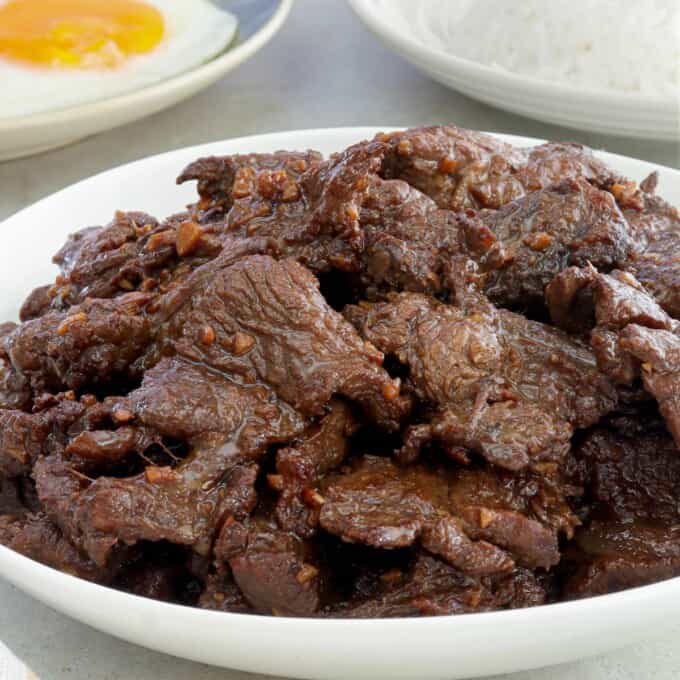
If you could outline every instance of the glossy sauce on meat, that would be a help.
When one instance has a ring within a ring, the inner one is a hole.
[[[146,597],[222,611],[292,616],[353,618],[444,615],[525,607],[600,594],[680,575],[680,275],[678,211],[655,195],[655,175],[638,185],[608,168],[587,148],[562,142],[518,149],[485,134],[446,125],[382,134],[326,158],[314,151],[285,151],[197,159],[182,172],[177,182],[197,181],[198,198],[186,211],[160,220],[140,212],[118,212],[107,225],[74,232],[54,258],[60,274],[27,296],[19,323],[0,323],[0,543],[55,569]]]

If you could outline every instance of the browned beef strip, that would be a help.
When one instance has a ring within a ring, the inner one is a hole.
[[[368,456],[363,458],[352,473],[328,478],[323,485],[324,502],[320,514],[320,523],[323,529],[349,542],[359,542],[373,547],[390,549],[411,546],[419,540],[426,550],[438,555],[460,570],[472,574],[508,572],[514,567],[514,562],[506,552],[489,543],[469,539],[462,520],[448,513],[448,484],[445,477],[418,467],[400,468],[387,459]]]
[[[619,330],[630,324],[638,324],[654,329],[658,328],[668,330],[674,327],[674,322],[639,282],[630,273],[618,270],[612,271],[609,275],[601,274],[591,265],[583,268],[573,267],[567,268],[554,278],[546,290],[546,299],[553,322],[566,330],[583,331],[594,325],[609,330]]]
[[[376,136],[387,148],[383,153],[383,177],[402,179],[431,197],[443,208],[458,210],[470,207],[497,208],[527,194],[547,187],[565,179],[584,177],[598,187],[607,188],[616,182],[624,181],[601,162],[587,148],[574,144],[551,143],[524,149],[514,147],[488,135],[451,126],[414,129]]]
[[[676,524],[680,515],[677,500],[680,489],[680,458],[677,454],[677,448],[667,433],[653,424],[646,434],[638,433],[632,437],[612,430],[600,428],[591,432],[576,452],[576,457],[584,462],[587,476],[585,481],[597,506],[593,512],[598,517],[623,521],[638,520],[651,523],[659,522],[669,525]]]
[[[676,444],[680,447],[680,333],[648,328],[638,325],[630,324],[621,333],[621,348],[641,362],[641,372],[644,386],[655,398],[659,405],[659,409],[665,420],[668,428],[675,440]]]
[[[490,467],[459,469],[450,481],[449,500],[452,508],[467,519],[480,535],[501,545],[509,539],[493,538],[493,525],[496,521],[502,530],[504,518],[520,515],[541,523],[556,535],[561,534],[571,540],[574,530],[581,522],[571,509],[569,499],[582,495],[583,489],[570,483],[561,466],[553,463],[538,464],[537,470],[528,470],[517,473]],[[521,547],[522,536],[518,536],[514,543]],[[489,531],[488,538],[483,532]],[[526,532],[526,527],[519,527]],[[507,527],[513,526],[508,522]]]
[[[277,400],[271,390],[262,385],[242,386],[210,370],[176,359],[164,359],[153,369],[147,371],[142,386],[123,401],[123,407],[143,425],[162,435],[186,440],[191,448],[190,455],[175,467],[148,466],[143,474],[129,478],[100,477],[77,494],[77,502],[72,500],[67,511],[70,516],[71,533],[98,564],[105,564],[115,543],[132,544],[140,540],[167,540],[177,544],[190,546],[200,554],[208,554],[217,531],[227,517],[243,518],[254,508],[257,498],[254,486],[258,469],[257,462],[270,444],[290,440],[304,428],[306,422],[288,405]]]
[[[30,472],[32,463],[42,451],[46,434],[47,426],[41,414],[34,415],[14,410],[0,410],[0,474],[10,478],[24,475]]]
[[[676,443],[680,446],[680,323],[668,316],[635,278],[629,273],[613,272],[611,276],[598,275],[592,285],[597,326],[591,338],[591,343],[597,343],[598,333],[617,331],[613,352],[613,356],[623,370],[618,377],[630,379],[640,373],[645,388],[657,400],[660,411]]]
[[[111,570],[100,568],[68,542],[59,529],[44,513],[26,515],[22,517],[0,516],[0,544],[41,563],[77,577],[100,583],[107,583],[111,576]]]
[[[314,161],[299,154],[275,154],[203,159],[192,165],[179,179],[198,179],[202,200],[194,210],[199,221],[202,205],[209,213],[220,212],[225,204],[231,207],[223,226],[227,233],[243,238],[258,236],[269,239],[269,251],[279,257],[293,257],[317,273],[333,269],[358,275],[369,293],[390,286],[434,293],[444,285],[440,271],[447,252],[457,248],[458,234],[457,221],[452,212],[439,210],[432,200],[403,181],[381,179],[378,174],[385,146],[377,142],[356,145],[324,162]]]
[[[583,307],[590,305],[592,311],[584,313],[586,318],[592,317],[595,327],[591,334],[591,342],[601,369],[618,382],[626,384],[641,376],[646,389],[657,401],[671,433],[680,445],[680,323],[670,317],[634,277],[629,272],[615,271],[608,275],[599,274],[592,268],[583,270],[569,269],[561,273],[548,287],[547,300],[556,322],[568,315],[566,311],[578,306]]]
[[[625,266],[644,286],[671,316],[680,319],[680,260],[677,255],[680,248],[680,215],[677,209],[651,193],[641,191],[636,193],[634,202],[621,201],[626,208],[624,213],[631,227],[632,234],[637,241],[638,247]]]
[[[166,344],[191,361],[199,362],[240,378],[245,384],[260,380],[272,387],[280,397],[305,414],[319,415],[334,394],[339,394],[359,403],[369,416],[388,429],[395,429],[408,411],[409,402],[399,394],[399,384],[394,382],[382,367],[383,355],[371,344],[362,340],[354,328],[329,306],[319,291],[319,283],[307,269],[290,260],[278,262],[267,256],[254,256],[241,259],[229,267],[219,268],[219,259],[197,270],[170,296],[162,313],[170,317],[165,334]]]
[[[219,254],[224,244],[225,236],[222,224],[197,225],[188,212],[174,215],[160,223],[146,214],[118,212],[106,227],[90,227],[72,235],[64,246],[53,258],[61,270],[53,285],[41,287],[33,291],[22,307],[21,317],[24,321],[41,316],[50,310],[63,311],[90,298],[113,298],[133,291],[162,293],[176,284],[196,267]]]
[[[583,598],[650,584],[680,575],[680,532],[677,527],[660,528],[637,524],[593,521],[585,531],[577,533],[575,540],[578,552],[576,558],[577,567],[565,585],[563,597],[567,599]]]
[[[0,409],[0,474],[10,478],[28,474],[39,455],[46,455],[66,439],[68,429],[83,415],[85,408],[83,404],[65,396],[59,400],[57,404],[45,410],[30,414],[22,411]]]
[[[48,284],[36,288],[30,293],[23,303],[20,309],[20,317],[21,321],[25,321],[39,317],[51,308],[54,298],[52,294],[52,285]]]
[[[649,583],[680,574],[680,533],[678,529],[679,513],[677,499],[680,492],[680,459],[677,448],[667,434],[660,430],[637,433],[632,437],[610,430],[598,429],[592,432],[576,452],[585,472],[585,480],[592,496],[589,522],[577,531],[575,545],[568,552],[568,558],[576,563],[577,569],[566,585],[565,597],[584,597]]]
[[[369,586],[365,586],[347,601],[328,609],[327,615],[334,618],[379,618],[446,615],[539,605],[545,601],[546,592],[529,570],[517,569],[507,575],[479,579],[465,574],[438,559],[420,553],[406,572],[395,569],[376,574]]]
[[[37,494],[44,512],[60,529],[69,542],[83,551],[87,552],[85,542],[77,522],[76,515],[80,498],[94,479],[86,473],[97,474],[90,467],[66,458],[62,452],[55,452],[48,456],[42,456],[35,462],[32,473],[35,480]],[[95,534],[87,537],[89,551],[109,555],[116,546],[117,541],[115,536]]]
[[[275,521],[257,515],[242,522],[226,522],[215,546],[215,559],[228,563],[233,579],[248,602],[258,613],[299,616],[312,616],[322,607],[327,584],[323,569],[311,543],[277,527]]]
[[[310,538],[315,534],[318,523],[318,507],[314,500],[318,494],[317,488],[322,478],[330,471],[339,467],[344,460],[349,450],[349,436],[356,430],[357,422],[347,404],[335,399],[329,406],[329,412],[319,421],[302,434],[298,441],[289,446],[278,451],[276,455],[276,475],[269,475],[269,484],[280,494],[275,509],[276,520],[281,528],[304,538]]]
[[[478,452],[495,465],[512,470],[524,467],[530,463],[538,464],[542,461],[560,460],[563,456],[572,433],[571,427],[555,418],[543,409],[529,402],[511,400],[492,403],[487,403],[483,392],[481,398],[469,405],[457,405],[434,413],[426,424],[412,426],[407,430],[404,445],[399,452],[400,459],[405,462],[416,459],[423,444],[433,439],[444,444],[452,457],[464,463],[467,459],[465,450]]]
[[[54,309],[64,309],[81,302],[87,297],[98,298],[108,298],[132,289],[132,282],[124,283],[126,266],[140,256],[145,236],[159,225],[156,219],[142,212],[117,212],[110,223],[102,227],[89,227],[71,235],[66,243],[52,259],[60,268],[60,275],[54,285],[47,291],[48,306]],[[35,304],[27,304],[22,310],[22,321],[39,316],[47,310],[34,309]],[[160,258],[167,259],[168,253],[167,248]],[[158,253],[151,256],[158,258]]]
[[[421,295],[404,293],[390,296],[387,302],[348,308],[345,313],[365,338],[409,368],[409,380],[418,398],[432,405],[437,415],[426,426],[430,432],[418,429],[414,440],[409,437],[404,454],[411,460],[421,444],[431,438],[439,438],[447,447],[470,447],[498,465],[511,469],[520,469],[533,460],[560,459],[568,450],[571,427],[586,427],[596,422],[614,406],[616,399],[612,384],[596,369],[594,357],[586,345],[551,327],[503,310],[497,310],[483,301],[465,309],[446,305]],[[516,428],[529,413],[538,426],[529,436],[516,435]]]
[[[476,482],[487,490],[487,498],[467,498],[466,490],[471,480],[442,469],[431,471],[421,466],[400,467],[384,458],[366,456],[350,474],[329,477],[322,486],[323,503],[320,514],[320,523],[323,528],[347,541],[360,543],[379,548],[397,548],[413,545],[417,540],[428,551],[441,557],[461,571],[474,575],[503,573],[513,569],[514,559],[533,568],[540,566],[547,568],[559,560],[556,530],[534,518],[529,491],[523,499],[521,482],[515,489],[494,480],[484,482],[479,477]],[[570,515],[567,507],[563,512]]]
[[[482,211],[473,219],[468,220],[465,228],[467,248],[485,273],[484,290],[492,301],[505,305],[529,307],[543,302],[544,289],[558,273],[569,265],[590,263],[601,270],[608,271],[624,262],[633,251],[634,243],[628,232],[628,225],[611,194],[597,189],[583,179],[566,181],[556,186],[532,193],[497,210]]]
[[[111,300],[89,300],[64,312],[49,312],[38,318],[24,323],[3,339],[4,349],[15,371],[28,380],[34,393],[39,395],[43,391],[59,391],[63,389],[77,389],[87,385],[105,382],[114,375],[122,373],[143,353],[152,337],[152,324],[143,311],[149,300],[149,295],[134,292]]]
[[[298,152],[279,151],[274,153],[260,153],[219,157],[214,156],[202,158],[188,165],[177,179],[178,184],[193,180],[199,181],[197,187],[200,198],[200,202],[193,207],[192,212],[201,220],[227,214],[235,204],[239,206],[239,200],[248,198],[257,193],[271,200],[285,202],[297,197],[297,181],[304,172],[319,165],[323,157],[316,151]]]
[[[13,333],[17,328],[17,324],[10,322],[0,324],[0,409],[13,409],[26,410],[30,407],[31,395],[28,380],[14,369],[5,350],[5,338]]]
[[[357,272],[362,287],[369,298],[388,290],[404,290],[435,294],[446,290],[448,285],[446,270],[452,260],[465,252],[463,218],[452,211],[440,209],[432,200],[401,180],[386,180],[373,176],[366,180],[368,189],[362,200],[359,213],[360,244],[351,249],[343,238],[335,239],[329,258],[330,265]]]

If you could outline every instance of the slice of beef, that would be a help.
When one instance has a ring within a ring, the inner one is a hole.
[[[298,180],[304,172],[319,165],[322,160],[322,155],[315,151],[299,152],[280,151],[273,153],[259,153],[218,157],[214,156],[201,158],[188,165],[176,180],[178,184],[197,179],[197,185],[200,201],[192,208],[192,212],[202,221],[226,215],[235,204],[240,207],[239,201],[259,195],[270,200],[285,202],[298,198]]]
[[[661,581],[680,575],[680,532],[677,527],[660,528],[627,522],[622,524],[593,521],[586,530],[577,534],[576,543],[579,552],[573,558],[578,566],[565,584],[563,598],[575,599],[605,594]]]
[[[368,588],[364,587],[347,601],[329,609],[327,615],[334,618],[380,618],[445,615],[542,605],[546,596],[545,591],[529,570],[518,569],[507,575],[496,577],[474,578],[429,555],[419,554],[406,571],[394,569],[377,574]]]
[[[636,278],[626,271],[614,270],[608,275],[599,273],[592,265],[583,268],[571,267],[566,269],[553,279],[546,290],[546,299],[553,322],[566,330],[584,331],[595,326],[609,330],[618,331],[630,324],[638,324],[653,329],[672,330],[675,326],[674,322]]]
[[[42,509],[52,522],[57,525],[69,543],[77,547],[81,552],[86,553],[88,549],[93,553],[109,556],[116,547],[117,541],[115,536],[97,534],[84,538],[78,524],[76,516],[80,498],[94,480],[95,471],[88,466],[65,457],[62,452],[55,452],[48,456],[42,456],[35,462],[32,474],[35,481],[36,490]]]
[[[223,221],[220,227],[223,233],[233,238],[247,239],[256,237],[266,241],[266,252],[282,257],[294,257],[316,272],[327,271],[332,267],[355,270],[356,264],[351,245],[353,229],[357,219],[358,202],[366,192],[365,184],[370,171],[379,165],[379,159],[360,150],[360,154],[346,153],[334,160],[322,163],[319,155],[314,152],[304,154],[283,152],[201,159],[187,168],[177,181],[197,179],[201,201],[191,208],[193,218],[198,224],[214,216],[220,216]]]
[[[510,469],[521,469],[533,460],[560,459],[568,450],[571,427],[586,427],[596,422],[615,406],[616,395],[612,385],[597,369],[595,359],[585,344],[553,328],[504,310],[498,310],[481,300],[469,307],[453,307],[421,295],[404,293],[390,296],[387,302],[349,307],[345,313],[367,340],[408,367],[410,384],[418,398],[433,406],[435,416],[417,430],[415,439],[408,436],[405,457],[410,460],[426,440],[439,437],[448,448],[471,447],[494,463]],[[529,439],[516,431],[519,426],[526,434],[523,416],[530,414],[538,426]]]
[[[328,472],[337,468],[342,464],[349,450],[349,437],[356,429],[358,424],[347,404],[335,399],[329,406],[329,412],[319,421],[302,434],[299,441],[288,447],[279,450],[276,455],[276,474],[268,477],[269,483],[279,494],[275,510],[275,516],[280,527],[303,538],[312,538],[318,525],[318,504],[314,500],[319,497],[318,488],[321,480]]]
[[[680,574],[680,533],[678,529],[679,512],[677,498],[680,491],[680,460],[675,444],[662,429],[650,430],[648,425],[644,433],[637,432],[630,436],[611,429],[595,429],[575,452],[591,494],[590,520],[576,532],[575,545],[568,551],[568,559],[574,562],[577,569],[567,583],[565,593],[566,597],[584,597],[649,583]]]
[[[632,232],[638,243],[638,247],[625,267],[636,277],[670,315],[680,320],[680,262],[677,256],[680,245],[680,215],[677,209],[652,193],[641,191],[636,193],[634,201],[621,201],[625,208],[624,213],[631,226]]]
[[[462,462],[469,462],[465,450],[477,452],[499,467],[514,470],[552,460],[562,460],[573,430],[566,422],[557,419],[540,407],[528,402],[512,400],[487,403],[487,392],[482,392],[471,405],[457,405],[435,412],[426,423],[412,426],[407,430],[404,444],[399,453],[400,460],[407,462],[417,459],[422,446],[433,439],[441,443],[453,458]]]
[[[243,518],[255,508],[257,497],[254,487],[258,470],[257,462],[270,444],[288,441],[304,429],[305,421],[288,405],[277,400],[271,390],[262,385],[243,386],[205,368],[177,359],[164,359],[153,369],[146,372],[142,386],[121,403],[121,407],[145,426],[164,436],[186,440],[191,449],[189,455],[175,467],[148,466],[143,474],[129,478],[100,477],[77,494],[77,500],[70,503],[71,532],[98,564],[104,564],[116,542],[129,545],[141,540],[157,541],[166,540],[176,544],[190,546],[201,554],[208,554],[217,531],[227,517]]]
[[[0,516],[0,544],[39,562],[68,574],[99,583],[107,583],[111,576],[110,570],[100,568],[69,543],[55,524],[43,512],[20,517]]]
[[[648,426],[645,433],[636,433],[631,436],[609,429],[598,428],[592,431],[576,451],[576,457],[584,463],[587,476],[585,482],[596,505],[594,513],[597,517],[614,519],[619,521],[640,520],[648,523],[661,522],[667,525],[677,524],[680,513],[677,500],[680,489],[680,459],[673,441],[663,429],[657,429],[652,421]]]
[[[672,332],[665,330],[652,329],[631,323],[621,333],[621,348],[641,362],[642,377],[645,387],[655,398],[669,430],[675,439],[676,443],[680,448],[680,331]]]
[[[583,179],[566,181],[556,186],[534,192],[523,198],[507,204],[499,210],[486,210],[466,222],[465,232],[468,250],[485,274],[484,289],[490,300],[503,305],[530,308],[543,302],[544,289],[559,272],[571,264],[583,265],[590,263],[602,271],[608,271],[624,262],[633,251],[634,243],[628,233],[629,227],[611,194],[597,189]]]
[[[431,470],[419,465],[402,468],[384,458],[367,456],[363,458],[350,474],[331,477],[323,484],[320,523],[323,528],[347,541],[356,542],[379,548],[396,548],[409,546],[418,540],[426,550],[441,557],[461,571],[474,575],[503,573],[511,569],[513,564],[508,552],[520,563],[532,567],[548,567],[558,562],[557,532],[575,522],[562,496],[562,517],[556,518],[560,511],[556,508],[554,526],[543,525],[532,509],[541,505],[539,492],[527,482],[518,481],[514,488],[493,477],[493,472],[479,473],[488,476],[484,482],[481,476],[474,482],[455,471]],[[469,498],[466,490],[474,483],[486,490],[486,497]]]
[[[30,414],[23,411],[0,409],[0,474],[9,477],[17,477],[30,473],[33,464],[39,455],[46,455],[65,440],[68,429],[84,414],[86,407],[81,402],[75,401],[71,394],[60,398],[57,404],[45,410]]]
[[[30,386],[27,379],[13,368],[5,349],[5,338],[13,333],[19,327],[11,321],[6,323],[0,323],[0,409],[10,409],[29,410],[31,398]]]
[[[534,526],[531,522],[539,522],[556,535],[563,535],[568,539],[572,538],[576,527],[580,525],[580,520],[573,512],[569,501],[583,493],[582,487],[574,486],[563,468],[553,463],[538,464],[537,470],[528,470],[517,473],[490,467],[459,469],[450,480],[449,501],[454,511],[469,519],[482,536],[487,529],[491,532],[494,522],[498,522],[498,529],[506,531],[512,527],[512,522],[503,523],[503,518],[519,515],[532,521],[517,520],[515,524],[529,535],[538,533],[526,529]],[[498,540],[491,538],[493,534],[489,532],[489,539],[500,544],[521,546],[522,536],[510,540],[499,535]]]
[[[479,207],[496,209],[524,195],[547,187],[565,179],[583,177],[599,187],[606,188],[623,180],[594,156],[589,149],[575,144],[551,143],[524,149],[514,147],[488,135],[451,126],[420,128],[379,135],[375,139],[386,145],[382,171],[383,177],[403,179],[435,200],[440,207],[456,210],[472,207]]]
[[[329,306],[319,291],[318,281],[307,269],[290,260],[278,262],[267,256],[244,257],[228,267],[220,267],[219,259],[199,269],[166,300],[166,308],[160,312],[169,318],[165,335],[166,346],[192,361],[202,363],[251,383],[260,380],[271,386],[281,398],[305,414],[320,415],[333,395],[339,394],[359,403],[369,416],[388,429],[395,429],[408,411],[409,402],[399,394],[399,383],[392,380],[382,366],[383,356],[373,345],[361,339],[354,328]]]
[[[133,291],[162,293],[184,278],[191,270],[218,255],[223,246],[224,232],[221,224],[198,225],[188,213],[175,214],[161,223],[143,213],[118,212],[107,226],[86,228],[70,236],[66,244],[53,258],[61,271],[53,285],[38,288],[28,297],[21,310],[22,321],[36,318],[50,311],[63,311],[90,298],[113,298]]]
[[[47,284],[36,288],[30,293],[23,303],[20,309],[20,317],[21,321],[26,321],[32,319],[37,318],[46,312],[50,310],[54,297],[52,293],[53,288],[52,284]]]
[[[42,451],[47,434],[49,428],[40,414],[35,415],[15,410],[0,410],[0,474],[9,478],[21,476],[29,473],[33,462]]]
[[[256,612],[270,614],[296,616],[312,616],[323,606],[326,586],[324,570],[311,543],[277,527],[276,522],[261,516],[254,516],[241,523],[233,521],[226,522],[215,545],[216,560],[228,563],[232,576],[240,591]]]
[[[350,250],[343,239],[335,239],[334,248],[343,253],[339,263],[336,254],[331,253],[329,264],[357,272],[366,296],[370,298],[390,290],[403,290],[435,294],[446,291],[448,283],[446,272],[451,261],[465,252],[463,218],[452,211],[440,209],[434,201],[401,180],[385,180],[374,176],[367,180],[368,188],[359,209],[360,245]]]
[[[144,310],[150,299],[149,295],[135,292],[110,300],[89,300],[64,312],[49,312],[38,318],[24,323],[2,339],[4,351],[11,362],[13,370],[27,381],[36,395],[44,391],[58,392],[63,389],[77,389],[87,385],[104,383],[114,375],[124,373],[146,348],[152,337],[152,325]]]
[[[401,468],[384,458],[365,456],[350,474],[329,477],[324,483],[322,493],[324,500],[320,513],[320,524],[323,529],[345,541],[362,543],[373,547],[390,549],[408,547],[419,541],[426,550],[441,557],[460,570],[474,575],[507,572],[513,568],[514,562],[507,552],[483,540],[477,541],[468,537],[463,520],[449,513],[447,477],[418,466]]]
[[[595,325],[590,339],[601,369],[618,382],[628,385],[641,376],[646,390],[655,397],[669,429],[680,444],[680,323],[670,317],[635,278],[628,272],[614,271],[609,275],[598,274],[593,268],[582,270],[565,270],[548,287],[547,296],[549,307],[556,310],[552,316],[559,321],[564,315],[564,311],[579,306],[583,307],[590,303],[591,311],[585,311],[585,318],[592,318]]]
[[[21,313],[22,320],[39,317],[50,308],[59,310],[84,301],[86,297],[99,298],[108,298],[132,289],[132,283],[121,284],[125,278],[123,271],[128,264],[139,256],[142,245],[142,238],[158,226],[157,220],[149,215],[139,212],[117,212],[110,223],[101,227],[89,227],[71,235],[65,244],[52,260],[60,267],[60,273],[54,285],[49,288],[44,295],[34,292],[25,303]],[[45,300],[42,305],[36,304],[41,297]]]

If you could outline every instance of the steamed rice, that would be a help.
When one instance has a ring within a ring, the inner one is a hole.
[[[680,0],[418,0],[399,0],[399,8],[419,40],[467,59],[521,75],[593,89],[604,89],[652,95],[678,95],[680,91]]]

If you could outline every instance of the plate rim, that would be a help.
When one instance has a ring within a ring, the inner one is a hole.
[[[677,97],[661,95],[638,94],[589,88],[582,88],[568,84],[525,76],[503,69],[495,69],[489,66],[428,45],[396,29],[391,22],[381,21],[376,6],[376,0],[348,0],[348,4],[367,27],[377,36],[403,55],[419,63],[426,57],[432,64],[428,64],[446,71],[453,70],[465,72],[470,78],[481,77],[488,81],[503,82],[509,86],[529,90],[535,95],[546,95],[584,101],[605,106],[623,106],[641,111],[656,111],[660,108],[669,113],[680,112],[680,91]]]
[[[31,583],[40,583],[46,576],[62,584],[84,587],[92,596],[103,590],[106,597],[113,598],[123,606],[132,599],[136,606],[163,615],[179,612],[183,615],[213,622],[240,624],[253,622],[285,629],[293,624],[299,628],[309,628],[310,633],[321,625],[326,630],[333,629],[340,630],[371,627],[397,628],[407,623],[410,629],[425,629],[445,623],[449,626],[502,624],[519,626],[544,620],[546,624],[558,617],[575,612],[592,616],[601,616],[618,609],[633,611],[638,604],[646,608],[668,601],[680,594],[680,576],[618,592],[575,600],[518,609],[429,617],[407,617],[364,619],[277,617],[216,611],[164,602],[127,593],[61,572],[0,545],[0,576],[33,598],[43,601],[42,597],[33,594]],[[347,126],[288,130],[224,139],[170,150],[116,166],[82,179],[26,206],[0,222],[0,229],[10,227],[12,222],[21,220],[32,210],[77,189],[82,191],[88,183],[152,162],[161,163],[173,157],[195,153],[199,156],[226,144],[242,146],[256,141],[280,148],[288,137],[306,138],[340,136],[356,140],[368,138],[381,131],[403,130],[405,126]],[[640,165],[645,170],[656,169],[680,179],[680,170],[627,156],[594,149],[596,154],[614,162],[620,159]],[[543,139],[497,132],[486,132],[505,141],[529,145],[544,143]],[[25,581],[30,584],[26,587],[20,584]]]
[[[229,48],[222,54],[194,68],[158,82],[129,92],[84,104],[22,116],[0,117],[0,133],[24,132],[33,128],[75,122],[96,116],[103,116],[118,110],[133,108],[142,104],[146,100],[166,96],[171,92],[182,91],[190,84],[198,80],[209,82],[228,72],[250,57],[270,41],[281,28],[286,20],[295,0],[277,0],[277,7],[261,28],[243,42]]]

